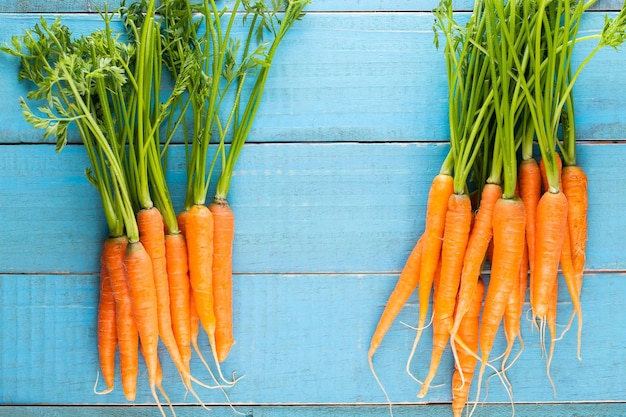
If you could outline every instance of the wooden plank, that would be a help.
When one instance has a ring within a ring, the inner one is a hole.
[[[222,367],[226,375],[233,371],[246,376],[227,392],[236,408],[263,405],[385,405],[385,398],[371,375],[366,358],[369,339],[388,295],[395,284],[398,275],[358,274],[328,274],[254,275],[242,274],[234,277],[235,345]],[[109,395],[95,395],[93,390],[97,369],[95,328],[98,275],[0,275],[0,405],[128,405],[119,388]],[[557,345],[551,371],[557,391],[555,396],[545,373],[545,359],[542,354],[538,334],[528,320],[523,320],[522,327],[526,350],[507,374],[513,388],[515,401],[521,403],[576,402],[623,402],[626,382],[623,370],[626,365],[626,318],[622,313],[626,287],[626,274],[589,274],[583,284],[584,330],[581,361],[576,360],[576,332],[570,331]],[[412,297],[390,330],[374,359],[376,370],[393,403],[399,405],[416,404],[419,387],[405,372],[405,363],[415,332],[402,323],[413,324],[417,313],[416,301]],[[450,378],[452,359],[448,349],[445,354],[433,387],[422,403],[445,403],[450,401]],[[174,404],[193,403],[193,397],[185,396],[171,363],[162,349],[163,384]],[[411,369],[419,377],[423,377],[429,361],[431,331],[426,329]],[[141,360],[136,405],[153,404],[146,382],[145,366]],[[509,399],[497,378],[490,381],[487,403],[508,403]],[[566,290],[562,288],[559,307],[559,332],[568,320],[571,308]],[[202,399],[211,405],[226,405],[223,393],[198,389]],[[194,356],[192,372],[206,381],[208,377]],[[501,352],[505,346],[500,334],[493,352]],[[204,355],[208,354],[205,335],[201,335]]]
[[[145,406],[122,407],[118,406],[61,407],[53,406],[29,407],[14,406],[0,406],[0,417],[91,417],[95,415],[102,417],[134,417],[159,414],[155,407]],[[248,417],[353,417],[357,414],[361,417],[377,417],[389,415],[388,409],[384,406],[360,406],[356,408],[352,406],[246,406],[239,410],[246,412]],[[614,417],[626,414],[626,403],[588,403],[584,404],[515,404],[515,417],[534,417],[542,415],[548,415],[552,417]],[[393,407],[393,415],[397,417],[412,417],[417,414],[421,417],[446,417],[450,415],[450,409],[449,405],[430,404],[426,405],[398,406]],[[478,407],[476,413],[481,417],[499,417],[511,414],[511,409],[509,405],[501,404],[485,404]],[[204,412],[199,406],[176,406],[177,417],[195,417]],[[231,417],[235,415],[229,407],[212,407],[210,414],[213,417]]]
[[[234,268],[238,272],[376,272],[399,271],[422,230],[428,188],[448,149],[444,144],[391,144],[284,144],[246,145],[234,174],[229,200],[237,216]],[[6,245],[0,258],[0,273],[67,272],[96,272],[100,246],[106,232],[98,195],[82,174],[88,162],[81,146],[69,146],[60,154],[55,154],[53,146],[0,146],[0,216],[3,220]],[[626,148],[623,144],[581,144],[579,162],[586,169],[590,178],[589,235],[587,266],[590,271],[625,271],[626,263],[622,242],[624,231],[622,214],[626,209],[622,162]],[[182,146],[171,148],[169,180],[176,206],[179,210],[184,198],[185,182]],[[72,255],[59,257],[59,248]]]
[[[443,54],[433,46],[432,17],[429,13],[313,13],[296,24],[281,46],[267,84],[265,94],[249,138],[250,142],[330,142],[447,141],[449,136],[447,114],[447,87]],[[626,95],[619,93],[626,90],[626,54],[607,49],[602,51],[592,60],[579,79],[575,89],[578,137],[582,140],[612,140],[625,138],[626,124],[622,111],[626,106]],[[0,106],[0,143],[40,143],[42,132],[31,128],[23,119],[17,98],[26,95],[28,84],[17,82],[18,60],[3,54],[0,58],[0,85],[4,93]],[[7,14],[0,17],[0,43],[8,40],[34,24],[39,17],[33,15]],[[92,32],[99,24],[99,17],[84,15],[64,15],[63,20],[76,34]],[[595,13],[586,15],[581,34],[597,32],[603,25],[604,14]],[[577,45],[575,62],[580,62],[590,50],[592,43]],[[79,142],[74,134],[71,141]]]
[[[369,11],[384,12],[429,11],[438,5],[438,0],[352,0],[348,1],[320,0],[314,0],[306,9],[311,12],[327,11],[340,12],[356,11],[365,12]],[[64,0],[54,0],[50,1],[38,0],[22,0],[18,1],[6,0],[0,0],[0,12],[19,13],[44,13],[51,12],[66,13],[95,12],[97,7],[102,8],[106,2],[112,8],[120,3],[119,1],[87,0],[78,1]],[[597,10],[619,10],[623,3],[619,0],[598,0],[593,8]],[[453,0],[454,10],[472,10],[473,1],[468,0]],[[218,5],[232,5],[232,0],[227,1],[217,1]]]

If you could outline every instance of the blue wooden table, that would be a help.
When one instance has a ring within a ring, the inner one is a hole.
[[[237,219],[234,253],[234,316],[236,344],[222,369],[246,376],[227,393],[236,410],[257,417],[388,416],[387,401],[369,371],[366,355],[373,329],[408,255],[422,230],[427,190],[446,153],[448,136],[444,55],[433,46],[431,10],[435,0],[315,0],[306,17],[293,28],[277,56],[257,119],[236,169],[229,198]],[[107,396],[93,393],[98,368],[95,329],[100,245],[107,232],[98,195],[83,174],[88,161],[77,138],[60,154],[23,120],[17,101],[28,89],[16,80],[18,61],[2,54],[0,64],[0,207],[3,235],[0,245],[0,416],[123,416],[158,415],[141,369],[136,402],[128,404],[119,388]],[[515,416],[626,416],[626,252],[623,242],[626,230],[626,51],[603,50],[586,68],[575,88],[577,130],[580,141],[579,162],[589,174],[589,244],[583,293],[584,325],[581,360],[577,360],[575,331],[558,342],[552,369],[556,395],[548,381],[537,333],[526,319],[523,324],[525,351],[508,375],[513,386]],[[389,395],[395,416],[450,416],[450,377],[453,364],[448,351],[427,398],[417,399],[419,388],[403,369],[412,343],[417,315],[415,295],[402,311],[376,355],[375,368]],[[0,0],[0,43],[32,26],[42,13],[51,19],[58,13],[75,34],[93,30],[101,20],[91,12],[103,2],[19,1]],[[172,363],[163,361],[164,383],[180,417],[197,416],[205,412],[183,391]],[[495,378],[490,381],[488,397],[477,407],[475,416],[511,415],[513,408],[501,383]],[[180,144],[172,146],[168,180],[178,209],[184,196],[184,150]],[[586,14],[581,31],[598,31],[607,12],[613,15],[622,3],[617,0],[603,0]],[[220,392],[198,391],[215,416],[236,416]],[[422,343],[412,367],[421,376],[429,364],[429,344]],[[565,326],[572,308],[564,289],[559,307],[559,328]],[[575,58],[579,62],[593,45],[580,44]],[[454,2],[461,14],[472,8],[469,0]],[[504,350],[502,337],[493,351]]]

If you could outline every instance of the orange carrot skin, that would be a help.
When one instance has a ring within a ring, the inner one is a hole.
[[[528,261],[530,272],[530,278],[532,281],[534,274],[534,261],[535,253],[534,249],[535,239],[535,231],[536,225],[535,221],[536,215],[536,208],[541,196],[542,176],[539,166],[535,159],[523,160],[520,166],[518,178],[521,198],[524,203],[526,212],[526,233]]]
[[[467,401],[472,380],[475,372],[477,361],[476,357],[461,347],[457,353],[460,366],[460,370],[455,368],[452,379],[452,409],[454,417],[460,417]],[[478,278],[470,306],[462,318],[460,326],[456,336],[475,354],[477,354],[479,345],[479,318],[483,300],[485,287],[482,280]]]
[[[429,193],[425,223],[424,240],[424,247],[422,257],[422,262],[420,272],[420,284],[418,289],[419,307],[419,322],[418,327],[421,329],[426,320],[426,316],[428,307],[428,302],[432,288],[434,276],[440,258],[448,201],[454,190],[453,177],[445,174],[438,174],[433,180]]]
[[[180,233],[185,237],[186,237],[186,220],[188,212],[188,210],[182,210],[177,216],[177,221]]]
[[[395,319],[417,286],[419,281],[423,244],[423,234],[414,247],[405,264],[394,289],[388,299],[371,340],[367,358],[372,358]]]
[[[127,247],[124,258],[124,265],[127,273],[129,289],[133,313],[136,322],[144,358],[148,372],[149,384],[153,392],[158,380],[158,352],[157,352],[159,337],[157,299],[157,292],[155,287],[152,264],[150,257],[140,242],[130,242]]]
[[[470,227],[472,220],[471,202],[468,196],[464,194],[452,194],[449,198],[444,230],[441,257],[441,273],[437,291],[434,298],[433,329],[433,347],[431,353],[431,365],[418,396],[423,397],[427,393],[430,383],[435,376],[444,350],[447,345],[454,320],[454,313],[461,274],[462,266],[470,231]]]
[[[568,202],[568,225],[571,248],[573,266],[576,275],[581,282],[585,264],[588,227],[587,213],[588,211],[588,179],[586,174],[580,166],[572,165],[563,168],[561,176],[563,192],[567,198]]]
[[[508,297],[517,280],[525,246],[525,208],[520,199],[501,199],[495,204],[493,219],[493,236],[494,250],[491,276],[487,290],[480,327],[480,344],[482,352],[483,364],[486,364],[505,310]]]
[[[101,263],[100,284],[97,326],[98,332],[97,341],[100,366],[105,383],[110,391],[114,388],[115,364],[115,358],[117,347],[117,338],[115,308],[115,300],[112,287],[111,280],[105,258],[105,251],[103,246],[101,258]]]
[[[464,258],[457,304],[457,310],[451,334],[452,338],[456,333],[461,323],[463,316],[470,307],[473,296],[487,250],[492,239],[493,232],[492,227],[493,210],[496,203],[502,196],[502,189],[500,185],[487,183],[484,187],[482,192],[480,205],[471,230]]]
[[[111,286],[115,300],[116,316],[116,326],[120,360],[120,368],[122,387],[126,398],[130,401],[134,401],[136,394],[136,384],[138,372],[138,358],[139,354],[138,333],[133,314],[131,300],[127,282],[127,275],[124,266],[124,258],[128,242],[127,237],[106,238],[104,252],[104,257],[111,281]]]
[[[520,336],[520,326],[523,309],[527,287],[529,267],[528,252],[527,246],[525,247],[519,269],[518,278],[514,285],[507,302],[503,319],[503,325],[505,337],[507,342],[507,346],[505,354],[505,361],[512,349],[515,339]]]
[[[140,236],[140,240],[149,256],[152,264],[154,283],[157,299],[158,328],[160,337],[167,349],[174,364],[186,383],[188,383],[188,375],[186,363],[184,362],[175,337],[172,324],[170,293],[171,289],[168,274],[168,267],[166,257],[166,243],[163,218],[156,206],[149,209],[141,209],[137,215],[137,220]],[[174,267],[182,268],[179,263]]]
[[[172,327],[176,343],[187,373],[190,373],[191,347],[190,295],[190,286],[188,270],[188,259],[186,242],[182,234],[167,234],[165,237],[168,281],[169,281],[170,305],[170,311]]]
[[[541,198],[537,207],[535,254],[535,276],[532,283],[532,298],[531,302],[534,316],[545,320],[551,291],[556,281],[567,222],[568,201],[562,192],[555,193],[545,192]]]
[[[215,336],[218,361],[223,362],[228,355],[234,343],[233,330],[232,258],[235,224],[235,216],[228,202],[222,199],[216,199],[208,206],[213,216],[214,228],[212,277],[214,297],[214,308],[216,323],[216,332]]]
[[[215,338],[216,322],[214,308],[214,297],[212,283],[213,243],[214,226],[212,212],[204,205],[193,205],[189,210],[185,221],[186,237],[187,241],[190,281],[194,296],[195,304],[201,323],[207,334],[212,346],[215,346]]]

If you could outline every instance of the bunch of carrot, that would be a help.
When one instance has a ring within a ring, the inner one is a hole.
[[[58,152],[67,144],[68,126],[75,124],[91,164],[85,174],[100,194],[109,233],[102,246],[98,319],[98,349],[101,372],[107,388],[99,393],[110,393],[114,388],[116,350],[119,354],[122,388],[128,401],[135,400],[140,351],[147,369],[150,392],[164,415],[156,389],[171,403],[162,385],[160,340],[180,375],[184,388],[204,406],[192,383],[210,389],[229,389],[238,381],[225,379],[220,368],[234,342],[232,310],[232,249],[234,234],[234,215],[226,200],[235,164],[246,140],[260,102],[274,54],[289,29],[302,15],[308,0],[275,1],[269,9],[264,2],[244,3],[246,17],[252,16],[244,42],[244,52],[238,51],[240,40],[232,34],[241,1],[236,1],[228,15],[211,0],[197,6],[185,0],[166,0],[157,7],[154,0],[135,2],[112,13],[100,12],[105,28],[76,39],[58,18],[51,25],[42,18],[36,26],[1,49],[21,59],[20,80],[30,80],[34,86],[27,98],[45,101],[36,114],[22,98],[21,103],[26,120],[36,127],[45,129],[44,137],[56,136]],[[187,151],[188,193],[183,211],[176,214],[166,179],[167,150],[174,135],[182,129]],[[206,331],[218,377],[205,361],[198,343],[199,323]],[[212,379],[209,385],[191,374],[192,345]],[[207,206],[205,200],[214,166],[218,160],[222,161],[214,202]],[[118,14],[127,30],[124,42],[110,27]],[[163,69],[168,68],[174,83],[168,91],[163,84]],[[217,147],[209,168],[209,145]],[[242,93],[250,80],[254,80],[249,94]],[[236,86],[236,97],[229,96],[229,86]],[[224,118],[223,110],[230,101],[233,105]],[[262,41],[269,31],[272,41]]]
[[[431,186],[428,198],[424,230],[406,262],[372,337],[368,358],[374,377],[373,356],[396,317],[417,287],[419,311],[416,335],[406,368],[411,377],[422,384],[418,396],[425,396],[437,372],[443,353],[449,342],[454,356],[455,368],[452,381],[453,413],[458,417],[465,406],[476,366],[479,362],[478,395],[486,367],[492,368],[510,394],[511,388],[505,373],[523,351],[520,323],[526,296],[529,292],[532,315],[544,347],[546,325],[551,339],[547,362],[548,379],[555,341],[559,339],[556,328],[559,264],[572,301],[573,309],[571,318],[578,317],[578,352],[580,356],[582,321],[581,295],[587,236],[587,178],[582,168],[576,164],[576,150],[573,85],[584,67],[598,50],[606,46],[617,47],[626,37],[626,7],[614,18],[607,18],[604,28],[597,34],[584,37],[577,36],[581,17],[594,1],[476,0],[470,20],[463,27],[455,20],[451,0],[442,0],[434,12],[436,40],[443,33],[449,90],[450,150]],[[414,376],[411,363],[423,329],[432,324],[431,364],[423,381]],[[595,39],[598,44],[580,65],[574,69],[571,58],[575,43]],[[491,353],[501,322],[507,344],[499,369],[492,365]],[[516,339],[522,345],[516,359],[508,363]],[[428,314],[432,292],[432,316],[428,324]]]

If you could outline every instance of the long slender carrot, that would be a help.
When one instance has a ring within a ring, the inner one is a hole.
[[[186,242],[182,234],[167,234],[165,238],[168,281],[169,281],[170,311],[173,332],[178,349],[180,353],[181,359],[185,367],[186,373],[190,373],[191,349],[190,295],[190,286],[188,270],[188,259]]]
[[[161,406],[156,393],[156,388],[158,380],[158,343],[159,339],[157,295],[154,281],[152,263],[150,257],[141,243],[137,242],[129,242],[124,255],[124,264],[127,274],[129,291],[134,316],[148,373],[149,386],[152,394],[162,412]]]
[[[508,297],[517,280],[525,246],[525,208],[521,200],[516,198],[508,199],[502,198],[495,204],[493,218],[493,234],[494,250],[491,277],[489,282],[480,325],[481,364],[478,385],[479,393],[483,375],[489,360],[489,356],[493,346],[497,332],[505,310]]]
[[[214,308],[216,323],[216,331],[215,340],[218,360],[223,363],[234,343],[233,330],[233,306],[232,283],[232,255],[235,225],[235,216],[228,202],[224,199],[214,199],[209,208],[213,216],[214,227],[212,277],[214,297]]]
[[[99,393],[105,394],[111,392],[114,388],[115,366],[115,359],[117,347],[117,338],[115,308],[115,300],[109,272],[106,262],[105,246],[103,246],[101,261],[100,284],[97,325],[98,332],[97,341],[100,366],[107,390]]]
[[[564,193],[560,192],[545,192],[539,202],[537,208],[535,254],[535,276],[532,283],[532,300],[531,305],[535,319],[545,320],[552,288],[557,279],[558,268],[567,224],[567,217],[568,203]]]
[[[574,271],[577,282],[578,295],[581,291],[582,281],[585,266],[588,225],[587,215],[588,211],[588,181],[587,176],[582,167],[575,165],[564,166],[561,174],[562,186],[562,190],[568,201],[568,226],[571,250],[571,254]]]
[[[454,417],[460,417],[469,397],[469,392],[474,373],[476,368],[479,343],[479,319],[484,295],[485,287],[483,280],[479,278],[476,282],[475,290],[472,296],[472,301],[461,320],[461,324],[456,335],[471,352],[461,349],[457,352],[458,358],[458,366],[455,362],[455,369],[452,379],[452,408]]]
[[[450,332],[453,326],[457,294],[459,286],[463,261],[470,232],[470,227],[472,220],[471,202],[467,194],[459,194],[453,193],[448,200],[443,238],[441,258],[441,273],[437,291],[433,304],[433,346],[431,352],[431,362],[428,373],[417,397],[422,397],[427,394],[430,384],[436,374],[444,350],[448,343]]]
[[[532,159],[523,160],[520,165],[518,178],[519,182],[520,196],[525,206],[526,214],[526,232],[527,252],[531,283],[534,275],[535,252],[534,247],[535,243],[536,213],[536,208],[541,196],[542,178],[540,167],[536,160]]]
[[[391,326],[394,320],[409,298],[411,294],[415,289],[419,281],[421,262],[423,247],[423,236],[420,236],[405,264],[398,279],[397,283],[387,301],[371,340],[368,352],[368,359],[370,362],[374,354],[380,345],[386,333]]]
[[[419,312],[417,331],[411,352],[407,361],[406,369],[410,376],[415,378],[410,371],[410,364],[416,348],[418,344],[426,322],[430,296],[432,288],[435,271],[439,262],[443,237],[448,200],[454,191],[454,180],[452,176],[441,172],[433,180],[428,197],[424,235],[424,245],[420,270],[420,282],[418,288]]]
[[[475,218],[468,242],[464,259],[454,323],[450,332],[452,343],[454,343],[454,337],[460,327],[463,316],[472,305],[473,296],[487,250],[492,239],[493,232],[492,227],[493,210],[496,203],[502,196],[502,189],[500,185],[492,183],[487,183],[483,188],[479,208]]]
[[[121,381],[125,397],[130,401],[134,401],[136,394],[136,384],[138,372],[138,357],[139,353],[138,340],[138,333],[133,314],[126,272],[124,266],[124,257],[128,242],[126,236],[106,239],[104,243],[104,257],[111,281],[112,288],[115,299],[117,340],[119,348]]]
[[[202,325],[208,336],[212,350],[215,351],[215,335],[216,323],[214,309],[214,297],[212,283],[213,241],[214,226],[212,213],[206,205],[196,204],[191,207],[186,217],[185,235],[187,240],[190,281],[198,314]]]

